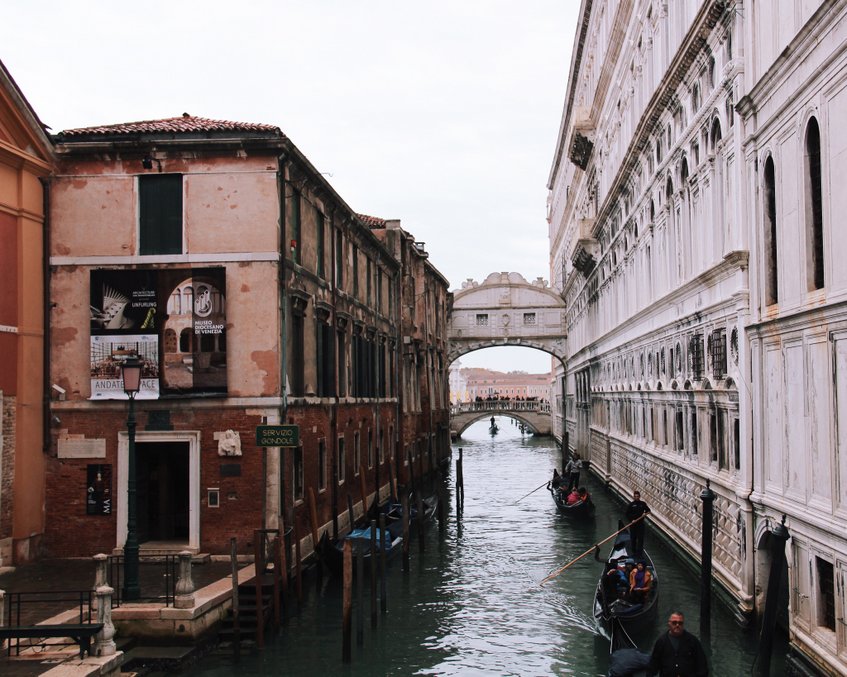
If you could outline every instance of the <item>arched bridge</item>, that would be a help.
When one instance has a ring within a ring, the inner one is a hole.
[[[503,346],[519,346],[538,349],[551,354],[564,363],[566,357],[565,302],[541,277],[530,283],[521,274],[513,272],[490,273],[482,284],[467,279],[460,290],[454,291],[449,314],[449,361],[453,362],[466,353],[485,348]]]
[[[481,420],[487,421],[492,416],[508,416],[527,426],[528,432],[541,435],[549,435],[551,431],[551,424],[550,405],[548,401],[501,399],[482,399],[476,401],[459,403],[451,406],[451,435],[460,436],[471,425]]]

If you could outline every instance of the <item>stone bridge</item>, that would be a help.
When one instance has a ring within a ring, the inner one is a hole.
[[[471,280],[464,282],[460,290],[454,291],[448,319],[449,361],[453,362],[464,354],[485,348],[503,346],[518,346],[538,349],[553,355],[563,363],[566,359],[565,304],[560,295],[541,277],[530,283],[521,274],[514,272],[490,273],[481,284]]]
[[[460,436],[472,424],[482,420],[486,421],[493,416],[508,416],[525,425],[530,433],[541,435],[551,435],[551,418],[549,402],[533,400],[501,400],[481,400],[456,404],[451,407],[451,436]]]

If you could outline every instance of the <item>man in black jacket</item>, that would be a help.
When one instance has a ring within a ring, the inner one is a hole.
[[[675,612],[670,615],[668,622],[668,632],[661,635],[656,641],[653,648],[648,669],[648,675],[658,675],[662,677],[708,677],[709,671],[706,656],[700,641],[695,636],[684,629],[684,615],[679,612]]]
[[[645,515],[651,513],[650,509],[646,503],[640,499],[640,492],[634,490],[633,499],[627,506],[625,510],[625,517],[630,522],[636,521],[630,527],[629,531],[631,541],[632,553],[636,558],[641,556],[643,549],[645,526]]]

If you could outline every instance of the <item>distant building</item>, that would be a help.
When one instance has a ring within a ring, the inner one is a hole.
[[[548,400],[550,396],[550,382],[551,378],[549,374],[529,374],[523,371],[503,372],[480,368],[462,368],[461,377],[466,385],[467,399],[462,401],[473,401],[479,398],[484,399],[488,398],[527,399]]]
[[[828,674],[847,674],[847,533],[847,379],[846,375],[847,274],[842,263],[847,240],[838,224],[845,197],[838,180],[847,173],[843,120],[847,105],[847,3],[840,1],[783,2],[702,0],[611,2],[582,2],[562,121],[549,182],[551,281],[567,302],[567,368],[557,368],[556,432],[622,495],[638,488],[653,510],[651,518],[694,558],[700,558],[700,493],[708,483],[715,493],[714,574],[744,615],[761,613],[768,584],[774,528],[786,515],[788,572],[781,583],[792,644]]]
[[[6,69],[0,61],[0,356],[0,519],[0,567],[16,565],[35,558],[40,554],[45,521],[44,504],[44,448],[48,421],[44,401],[48,391],[60,398],[61,390],[51,390],[45,379],[43,355],[46,331],[44,289],[46,222],[44,210],[47,179],[52,169],[53,149],[43,125]]]

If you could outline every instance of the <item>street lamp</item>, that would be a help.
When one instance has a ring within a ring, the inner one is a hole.
[[[134,405],[135,398],[140,388],[142,365],[142,361],[134,357],[124,360],[121,365],[124,392],[128,395],[129,404],[127,424],[128,440],[128,453],[127,512],[128,516],[126,541],[124,548],[124,581],[122,597],[126,601],[138,600],[140,596],[139,573],[139,547],[136,529],[136,512],[137,502],[136,479],[135,436],[136,425]]]

